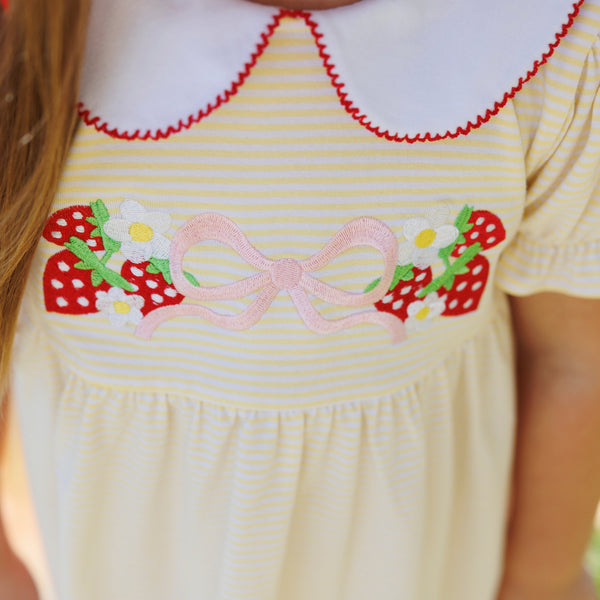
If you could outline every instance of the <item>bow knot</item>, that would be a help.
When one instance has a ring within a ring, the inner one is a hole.
[[[288,290],[298,285],[300,281],[303,272],[301,264],[296,260],[289,258],[284,258],[274,262],[270,269],[272,283],[280,290]]]

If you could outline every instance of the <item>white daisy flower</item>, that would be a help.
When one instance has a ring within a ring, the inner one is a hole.
[[[414,302],[409,305],[407,309],[407,313],[408,317],[405,324],[408,331],[420,331],[429,327],[433,319],[440,316],[445,309],[445,296],[440,298],[436,292],[432,292],[422,299]]]
[[[409,219],[404,223],[403,231],[406,241],[399,245],[399,264],[404,265],[412,263],[416,268],[423,269],[431,266],[438,258],[440,249],[447,247],[459,237],[459,230],[453,225],[443,224],[448,220],[449,210],[445,207],[432,212],[424,217],[417,217]]]
[[[100,291],[96,292],[96,308],[101,312],[107,314],[111,325],[115,327],[123,327],[127,324],[138,325],[143,316],[140,309],[144,306],[144,297],[137,295],[126,294],[124,290],[116,287],[111,287],[108,292]]]
[[[127,259],[134,263],[140,263],[148,260],[152,257],[160,259],[168,259],[170,242],[163,234],[171,227],[171,218],[168,214],[161,212],[150,212],[138,202],[133,200],[124,200],[120,206],[120,217],[112,217],[105,223],[104,228],[106,234],[115,240],[121,242],[121,251]]]

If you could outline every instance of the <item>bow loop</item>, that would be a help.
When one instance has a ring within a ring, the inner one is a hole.
[[[202,301],[240,299],[267,285],[271,281],[268,272],[274,263],[252,246],[242,231],[233,221],[222,215],[215,213],[204,213],[193,218],[184,225],[176,234],[172,242],[170,254],[171,275],[175,287],[182,295]],[[183,259],[187,251],[195,245],[204,241],[218,241],[229,246],[251,265],[262,272],[237,282],[216,287],[198,287],[191,284],[184,275],[183,268]]]

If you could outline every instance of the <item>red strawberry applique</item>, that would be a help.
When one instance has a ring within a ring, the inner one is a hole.
[[[479,243],[482,250],[487,250],[497,245],[506,239],[506,231],[499,217],[487,210],[473,210],[467,222],[468,224],[463,233],[464,240],[457,244],[453,250],[451,256],[458,257],[470,246],[475,243]]]
[[[44,296],[46,309],[50,312],[56,312],[66,314],[88,314],[98,312],[96,308],[96,291],[106,291],[111,287],[106,281],[102,281],[97,287],[92,284],[92,271],[78,268],[74,265],[80,263],[80,259],[69,250],[65,249],[51,256],[46,266],[43,277]]]
[[[455,219],[454,226],[459,233],[454,243],[438,250],[438,257],[444,268],[434,279],[431,275],[431,268],[422,271],[411,266],[397,267],[395,277],[388,294],[374,306],[379,310],[392,313],[406,323],[415,315],[409,314],[409,306],[413,305],[414,310],[423,308],[428,298],[443,300],[445,307],[438,315],[449,317],[463,315],[477,310],[482,299],[490,273],[490,265],[488,259],[481,253],[497,245],[506,239],[506,231],[499,217],[488,210],[474,210],[472,206],[465,205]],[[379,280],[370,285],[366,292],[373,288]],[[416,285],[417,277],[421,277],[421,285]],[[413,272],[415,276],[415,282],[411,282]]]
[[[477,254],[468,263],[467,268],[469,271],[455,275],[452,287],[448,292],[446,296],[446,307],[441,316],[456,316],[465,314],[477,310],[484,291],[489,274],[490,266],[489,262],[486,257],[481,254]]]
[[[174,286],[166,281],[163,273],[153,268],[150,262],[134,263],[126,260],[121,269],[121,275],[134,286],[134,294],[138,295],[144,298],[144,304],[140,310],[144,316],[153,310],[162,306],[174,305],[182,302],[184,296],[178,293]]]
[[[85,242],[92,251],[100,251],[104,250],[104,245],[101,237],[95,224],[90,223],[89,219],[93,219],[93,214],[91,206],[79,205],[67,207],[54,212],[49,218],[43,231],[43,237],[47,240],[62,247],[72,237],[79,238]]]
[[[408,315],[407,312],[408,306],[418,299],[417,295],[423,288],[431,283],[432,279],[432,273],[431,268],[421,269],[414,267],[412,269],[405,267],[397,267],[395,279],[397,283],[392,282],[390,289],[386,295],[374,305],[379,311],[391,313],[403,321],[407,319]],[[399,270],[405,272],[399,277]],[[411,278],[407,280],[403,277],[409,277]],[[411,272],[414,276],[410,277]]]

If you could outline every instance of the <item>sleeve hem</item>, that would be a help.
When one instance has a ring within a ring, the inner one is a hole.
[[[507,294],[521,296],[547,291],[562,293],[567,295],[590,298],[600,298],[600,240],[576,244],[560,245],[540,244],[519,235],[501,255],[496,274],[496,285]]]

